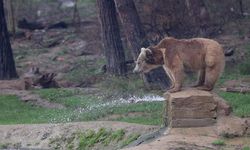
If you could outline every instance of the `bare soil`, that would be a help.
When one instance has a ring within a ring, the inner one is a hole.
[[[159,127],[155,126],[140,125],[136,124],[116,122],[106,121],[96,121],[94,122],[82,122],[55,124],[43,124],[21,125],[0,125],[0,138],[1,144],[5,144],[12,143],[8,145],[11,147],[18,145],[18,148],[29,148],[36,149],[40,148],[45,149],[50,149],[49,145],[52,139],[56,139],[58,137],[65,137],[70,135],[73,133],[78,132],[85,131],[89,129],[98,131],[98,129],[103,128],[115,130],[121,129],[125,129],[126,134],[137,133],[142,134],[149,133],[155,131],[159,129]],[[62,147],[61,149],[66,149],[65,144],[67,143],[61,143]]]
[[[220,122],[213,126],[208,127],[194,128],[177,128],[167,129],[162,133],[155,132],[161,128],[156,126],[141,125],[128,123],[115,122],[109,121],[94,121],[92,122],[78,122],[72,123],[50,124],[43,124],[21,125],[0,125],[0,138],[1,144],[8,144],[9,148],[30,148],[35,149],[39,148],[46,149],[51,149],[50,145],[51,139],[55,139],[58,137],[67,137],[72,134],[76,132],[85,131],[89,129],[97,131],[98,129],[103,128],[115,130],[122,129],[126,130],[126,134],[138,133],[142,135],[141,137],[142,139],[151,132],[153,138],[149,143],[145,137],[142,143],[137,143],[136,146],[133,144],[123,149],[130,150],[174,150],[178,149],[189,150],[197,150],[212,149],[210,150],[225,149],[230,150],[241,149],[244,147],[250,146],[250,137],[248,136],[228,138],[224,138],[218,135],[218,130],[223,124]],[[225,145],[215,145],[212,143],[216,141],[221,138],[225,143]],[[236,121],[234,117],[229,117],[225,123],[227,124],[231,121]],[[65,146],[66,142],[61,143],[61,149],[67,149]],[[229,126],[229,130],[235,129],[235,127],[230,128]],[[237,130],[239,126],[235,123]]]
[[[124,149],[129,150],[174,150],[178,149],[187,150],[202,150],[207,149],[216,150],[221,149],[234,150],[238,149],[240,150],[244,147],[250,146],[250,139],[249,135],[242,136],[236,135],[235,137],[227,138],[223,137],[219,135],[221,131],[220,131],[222,126],[224,126],[223,121],[227,120],[228,121],[224,122],[227,126],[226,127],[227,129],[232,131],[233,130],[236,134],[241,131],[241,127],[239,122],[235,122],[236,117],[226,117],[226,119],[223,119],[219,121],[216,125],[208,127],[188,128],[177,128],[167,129],[164,134],[160,137],[153,140],[152,142],[143,144],[137,146],[126,148]],[[214,142],[219,140],[220,139],[224,141],[224,145],[215,145],[213,144]],[[233,123],[235,125],[229,127],[229,123]]]

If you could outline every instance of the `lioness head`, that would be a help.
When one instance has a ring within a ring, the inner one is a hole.
[[[146,73],[162,65],[163,64],[158,63],[157,58],[149,48],[141,48],[141,51],[135,63],[136,63],[136,65],[133,71],[135,73]]]

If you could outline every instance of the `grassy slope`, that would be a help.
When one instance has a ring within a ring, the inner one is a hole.
[[[63,109],[50,109],[32,106],[29,104],[21,102],[16,96],[9,96],[4,95],[0,96],[0,124],[32,123],[41,123],[79,121],[100,120],[104,119],[107,120],[121,121],[135,123],[154,125],[161,125],[162,121],[163,102],[148,102],[132,104],[110,103],[114,96],[125,96],[137,94],[140,96],[145,95],[148,91],[143,90],[143,83],[139,80],[132,76],[130,79],[116,78],[109,78],[98,85],[102,92],[104,92],[104,96],[102,97],[75,89],[76,90],[68,89],[44,89],[33,91],[37,94],[41,96],[41,97],[50,101],[63,104],[67,108]],[[232,105],[234,113],[238,116],[245,117],[250,117],[250,94],[242,94],[223,92],[219,92],[220,95]],[[236,78],[235,73],[226,73],[221,79],[220,84],[227,80]]]
[[[223,84],[225,81],[230,80],[239,80],[243,78],[250,78],[250,58],[249,60],[250,54],[250,45],[248,44],[247,44],[243,46],[245,50],[245,58],[240,61],[240,64],[239,62],[232,66],[228,65],[226,66],[225,71],[222,76],[218,82],[218,84],[219,86]],[[233,113],[238,116],[241,117],[250,117],[250,94],[235,93],[223,92],[220,91],[217,93],[227,101],[229,102],[233,109]]]
[[[43,98],[52,102],[63,104],[66,108],[64,109],[49,109],[29,105],[31,104],[21,102],[16,96],[9,96],[4,95],[0,96],[0,124],[32,123],[46,123],[78,121],[101,120],[103,119],[108,120],[120,121],[152,125],[161,125],[162,122],[163,102],[150,102],[126,104],[121,104],[118,99],[114,104],[112,101],[115,97],[125,97],[131,95],[136,95],[141,96],[146,94],[149,92],[143,89],[144,86],[140,79],[132,75],[129,79],[119,78],[108,78],[96,86],[103,92],[102,96],[94,94],[101,94],[99,93],[91,94],[75,89],[76,90],[68,89],[44,89],[33,91]],[[220,95],[232,105],[234,113],[238,116],[245,117],[250,117],[250,94],[242,94],[223,92],[219,92]],[[243,75],[235,75],[235,72],[226,72],[219,81],[219,85],[227,80],[236,79]]]
[[[119,117],[113,118],[108,119],[111,120],[117,120],[121,121],[139,123],[146,124],[157,125],[161,124],[162,102],[152,102],[132,104],[110,104],[103,101],[94,96],[88,95],[83,95],[77,91],[62,89],[48,89],[44,90],[34,91],[39,94],[44,98],[51,101],[64,104],[67,107],[64,109],[50,109],[32,106],[29,104],[21,102],[16,96],[4,95],[0,96],[0,124],[6,124],[29,123],[47,123],[77,121],[102,120],[102,118],[111,115],[116,115]],[[136,114],[132,116],[128,114]]]
[[[33,106],[29,105],[31,104],[21,102],[16,96],[6,95],[0,96],[0,124],[8,124],[31,123],[53,123],[60,122],[79,121],[102,120],[104,117],[106,121],[107,120],[121,121],[135,123],[153,125],[161,125],[162,121],[163,102],[148,102],[132,104],[108,104],[102,100],[98,99],[94,96],[88,95],[82,95],[77,91],[62,89],[48,89],[44,90],[40,90],[35,92],[39,93],[42,97],[51,101],[64,104],[67,107],[64,109],[50,109]],[[221,92],[218,94],[228,101],[232,105],[234,113],[238,116],[243,117],[250,117],[250,94],[242,94]],[[110,116],[117,116],[115,117],[108,117]]]
[[[29,105],[29,104],[21,102],[16,96],[5,95],[1,95],[0,98],[0,123],[3,124],[7,124],[26,123],[35,123],[52,122],[54,118],[55,118],[62,121],[63,117],[63,116],[68,114],[68,110],[61,110],[51,109],[41,108]]]
[[[220,92],[219,95],[221,96],[230,103],[233,108],[233,111],[235,115],[242,117],[250,117],[250,94],[233,93],[224,92]]]
[[[141,135],[137,133],[135,133],[127,134],[125,130],[121,129],[117,130],[113,130],[102,128],[101,127],[98,131],[90,130],[86,130],[85,132],[81,132],[79,131],[75,132],[70,136],[66,137],[64,136],[53,138],[50,139],[49,146],[53,149],[59,149],[67,147],[67,149],[79,149],[83,150],[88,149],[119,149],[125,146],[126,146],[135,140]]]

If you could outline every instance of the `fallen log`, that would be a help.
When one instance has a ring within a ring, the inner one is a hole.
[[[17,24],[18,28],[23,29],[34,30],[39,29],[43,29],[46,27],[40,23],[34,22],[28,22],[24,17],[23,19],[18,21],[18,26]]]
[[[229,87],[225,88],[221,88],[222,91],[229,92],[237,93],[241,93],[245,94],[246,93],[250,93],[250,87]]]
[[[37,22],[31,22],[24,18],[18,21],[18,28],[23,29],[33,30],[50,29],[61,29],[68,28],[68,27],[67,23],[66,23],[62,21],[60,21],[60,22],[49,25],[45,25],[41,23]]]
[[[68,26],[65,22],[61,21],[59,22],[48,26],[48,29],[61,29],[68,28]]]

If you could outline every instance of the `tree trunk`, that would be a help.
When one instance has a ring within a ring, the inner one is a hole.
[[[75,3],[73,15],[73,23],[75,27],[77,32],[79,32],[81,27],[81,19],[78,8],[78,0],[75,0]]]
[[[243,1],[241,0],[239,0],[239,5],[241,17],[244,17],[244,12],[243,5]]]
[[[146,35],[144,31],[137,11],[133,0],[115,0],[116,5],[124,30],[127,40],[129,43],[129,47],[131,48],[132,52],[133,59],[136,60],[140,52],[141,47],[148,47],[149,43],[147,39],[146,40]],[[144,76],[144,81],[150,86],[157,84],[158,85],[163,89],[169,88],[170,84],[170,81],[162,67],[158,68],[145,75]]]
[[[12,49],[10,43],[9,38],[6,21],[5,18],[3,2],[3,0],[0,0],[0,78],[1,80],[6,79],[11,79],[16,78],[18,77],[16,72],[14,58],[13,59]]]
[[[122,76],[126,74],[127,70],[125,62],[125,55],[121,40],[120,31],[117,19],[116,14],[115,4],[113,0],[97,0],[97,5],[99,9],[99,17],[101,25],[102,31],[102,35],[104,46],[104,53],[106,58],[107,64],[106,68],[108,73],[115,75],[117,75]]]
[[[129,43],[129,45],[132,49],[132,54],[135,61],[140,52],[140,50],[142,46],[147,47],[149,46],[149,42],[147,40],[138,14],[134,3],[133,0],[115,0],[116,5],[123,27],[125,31],[126,37]]]
[[[186,6],[188,12],[189,18],[192,23],[194,26],[198,26],[200,29],[200,35],[205,36],[206,34],[206,30],[208,27],[208,25],[211,20],[207,9],[203,0],[185,0]]]
[[[8,28],[11,29],[11,32],[14,36],[16,32],[15,27],[15,23],[16,25],[15,20],[15,14],[13,4],[13,0],[8,0],[6,1],[7,9],[7,16]]]

